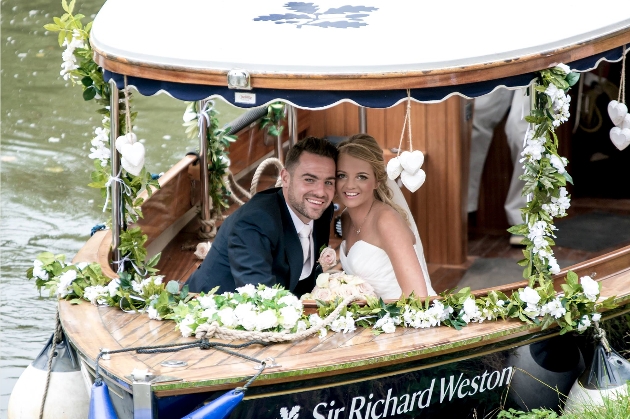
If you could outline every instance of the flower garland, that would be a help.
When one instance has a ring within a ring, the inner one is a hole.
[[[570,204],[570,197],[566,189],[567,182],[572,183],[572,179],[565,168],[569,160],[558,155],[558,140],[554,129],[569,119],[570,96],[565,92],[579,80],[579,74],[572,72],[568,66],[560,64],[552,68],[541,71],[533,90],[538,93],[535,97],[535,104],[530,115],[525,118],[532,126],[526,134],[525,145],[520,162],[524,164],[525,173],[519,179],[526,181],[522,194],[528,196],[527,206],[521,209],[525,223],[511,227],[508,231],[513,234],[525,236],[524,259],[518,263],[525,267],[523,277],[530,280],[530,287],[538,282],[542,288],[551,281],[551,276],[560,272],[560,268],[551,248],[556,228],[553,224],[553,218],[565,216]]]
[[[331,301],[318,301],[318,313],[307,316],[304,312],[302,302],[288,291],[279,286],[272,287],[248,285],[239,288],[233,293],[215,294],[216,289],[193,298],[185,285],[181,291],[177,281],[166,282],[162,276],[152,275],[146,278],[139,278],[124,271],[117,280],[106,277],[97,263],[66,264],[64,256],[47,252],[39,255],[27,273],[28,279],[35,279],[38,290],[47,289],[51,295],[77,303],[87,300],[96,305],[118,306],[123,309],[146,312],[152,320],[173,319],[184,337],[193,335],[198,325],[215,322],[224,327],[239,330],[295,333],[319,324],[335,309],[343,298],[337,296]],[[375,334],[395,332],[396,327],[428,328],[443,325],[460,329],[469,324],[499,319],[514,318],[546,328],[554,324],[559,325],[561,334],[575,330],[581,333],[600,318],[599,310],[615,308],[614,296],[598,302],[601,285],[587,275],[579,279],[575,273],[569,272],[561,294],[556,295],[553,286],[519,289],[509,297],[498,291],[491,291],[485,296],[476,298],[467,287],[455,293],[442,292],[441,299],[419,298],[412,295],[391,303],[369,296],[365,305],[353,304],[343,309],[328,328],[335,332],[351,332],[358,326],[372,328]],[[363,296],[360,286],[364,283],[353,283],[353,276],[335,275],[348,279],[348,284],[354,286],[356,293]],[[322,273],[318,285],[330,285],[331,275]],[[326,336],[326,329],[321,329],[320,336]]]

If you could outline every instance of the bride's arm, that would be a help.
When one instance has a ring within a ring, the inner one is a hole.
[[[426,283],[414,246],[414,236],[410,229],[401,217],[395,211],[384,211],[380,216],[377,225],[382,247],[387,254],[392,264],[395,275],[404,295],[409,296],[413,291],[417,297],[426,297],[428,293],[426,287]]]

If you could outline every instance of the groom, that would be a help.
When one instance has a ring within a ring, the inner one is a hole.
[[[292,147],[286,157],[285,168],[281,170],[282,187],[261,191],[224,221],[204,261],[187,281],[191,292],[206,292],[219,285],[219,293],[231,291],[246,284],[264,284],[268,286],[279,284],[299,296],[312,290],[321,268],[317,262],[320,247],[328,244],[330,225],[333,213],[332,199],[335,192],[336,158],[338,153],[334,145],[323,139],[308,137]]]

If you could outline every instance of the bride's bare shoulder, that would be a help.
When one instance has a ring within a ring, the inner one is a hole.
[[[401,215],[393,208],[386,204],[382,203],[378,207],[378,211],[375,217],[378,231],[383,236],[409,235],[409,238],[413,236],[407,223]]]

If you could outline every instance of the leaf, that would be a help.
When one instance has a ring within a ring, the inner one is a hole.
[[[75,305],[81,304],[83,301],[80,299],[77,298],[69,300],[69,303]]]
[[[580,77],[580,74],[576,72],[570,72],[566,77],[566,81],[570,87],[576,84]]]
[[[44,24],[44,29],[55,32],[59,31],[61,28],[56,24],[50,23],[45,25]]]
[[[62,0],[62,6],[63,10],[69,13],[69,7],[67,1],[68,0]]]

